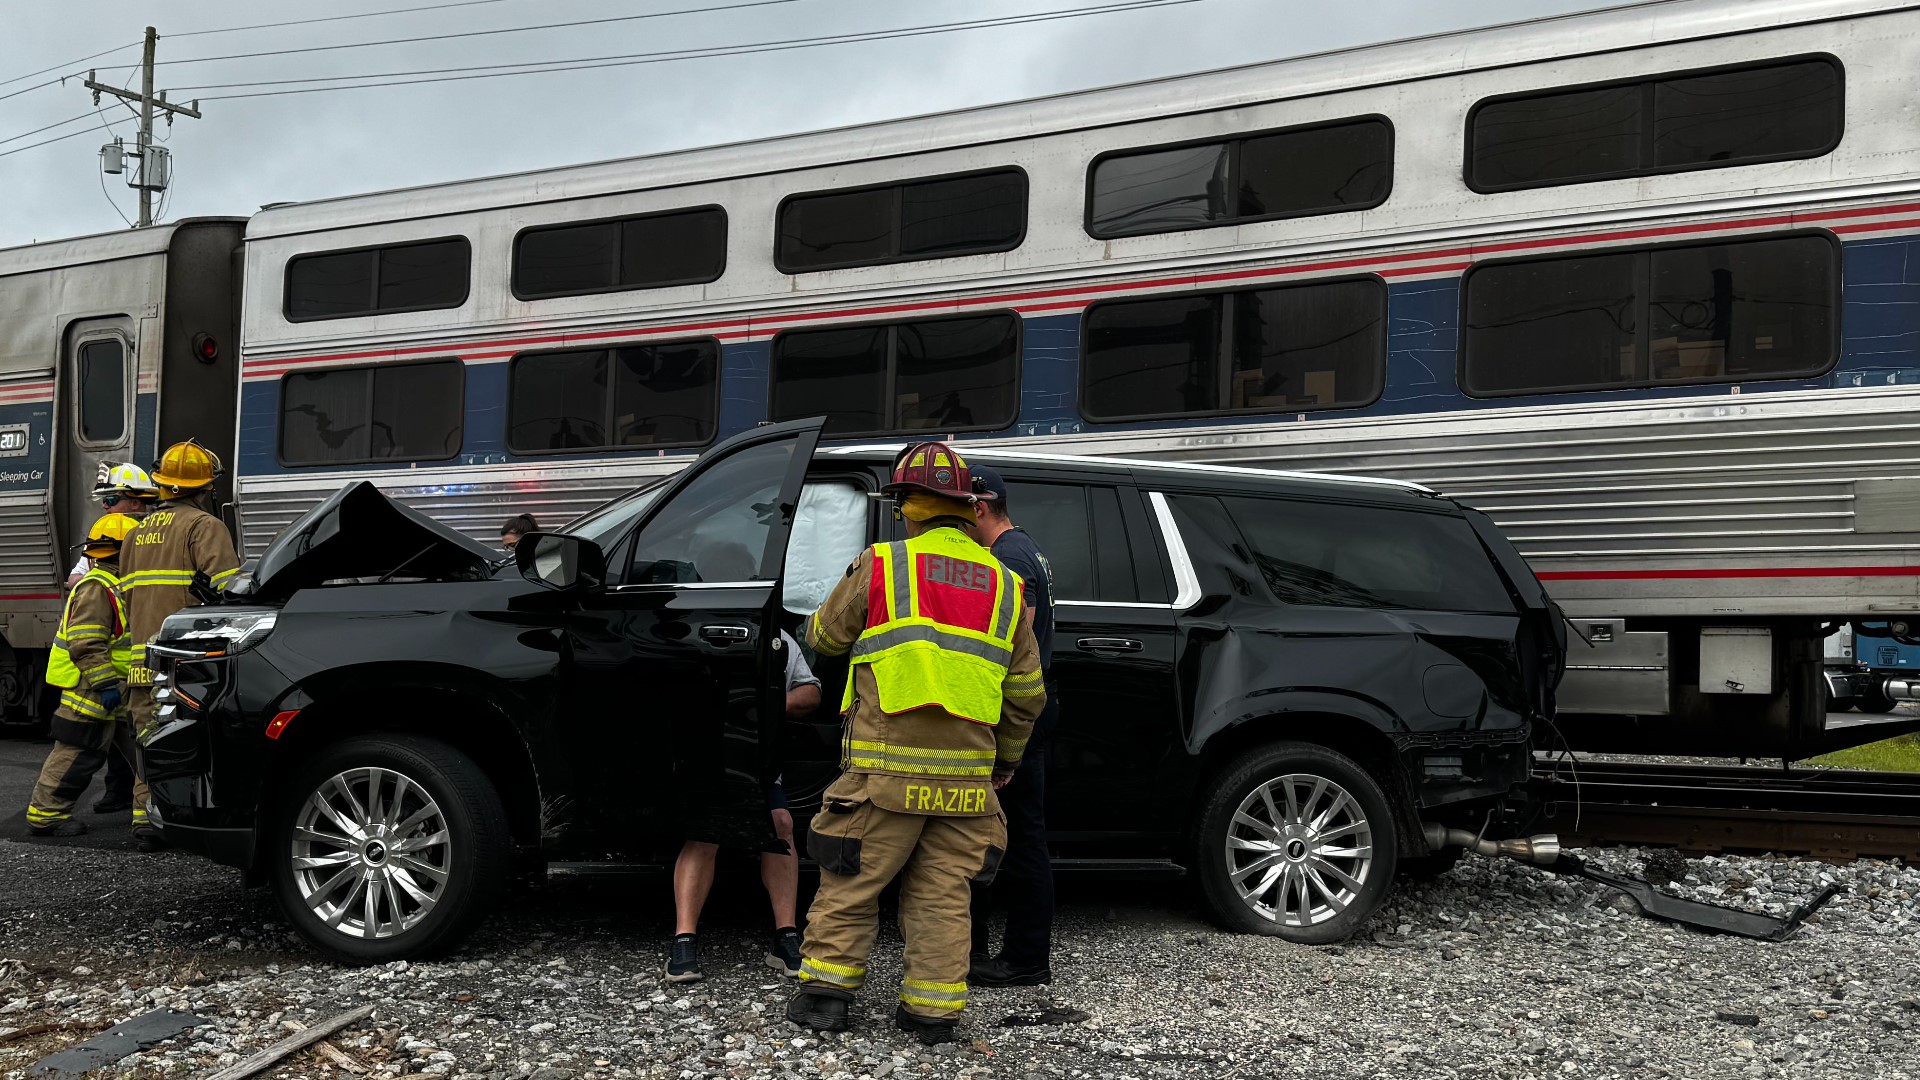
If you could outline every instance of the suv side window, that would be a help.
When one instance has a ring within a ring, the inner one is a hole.
[[[817,610],[868,543],[869,510],[871,505],[864,489],[846,480],[808,482],[803,488],[789,540],[783,585],[783,607],[789,612],[806,616]]]
[[[1467,520],[1454,516],[1362,505],[1263,497],[1229,496],[1220,499],[1244,538],[1261,577],[1277,600],[1290,604],[1510,613],[1516,609],[1503,583]]]
[[[629,572],[624,581],[629,584],[724,583],[765,580],[762,569],[768,535],[779,509],[777,502],[793,449],[788,443],[775,442],[742,450],[721,461],[679,490],[637,536]]]
[[[1008,482],[1010,518],[1033,538],[1048,560],[1052,574],[1052,595],[1055,601],[1139,602],[1142,594],[1136,576],[1136,562],[1121,509],[1120,493],[1113,487],[1057,483]]]

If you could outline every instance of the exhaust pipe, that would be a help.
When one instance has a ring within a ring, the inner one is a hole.
[[[1461,847],[1487,857],[1505,856],[1522,862],[1544,866],[1553,864],[1560,856],[1561,849],[1557,834],[1544,834],[1501,841],[1485,840],[1466,830],[1449,828],[1436,823],[1423,823],[1423,833],[1429,849],[1438,850],[1449,847]]]
[[[1920,680],[1914,680],[1895,678],[1889,678],[1883,683],[1883,688],[1886,695],[1896,701],[1920,701]]]

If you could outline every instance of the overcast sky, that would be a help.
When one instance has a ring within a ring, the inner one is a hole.
[[[751,0],[495,0],[387,16],[231,32],[195,33],[281,21],[450,4],[450,0],[340,0],[324,4],[271,0],[13,1],[0,39],[0,81],[137,40],[152,19],[160,33],[156,87],[174,100],[201,98],[205,118],[157,128],[175,154],[175,182],[164,217],[253,213],[262,204],[468,178],[857,123],[1210,69],[1383,40],[1606,6],[1595,0],[1191,0],[1162,7],[892,40],[514,77],[227,100],[211,97],[287,87],[209,87],[225,84],[708,48],[1101,6],[1114,0],[764,0],[758,6],[584,26],[242,59],[194,59],[741,4]],[[112,176],[103,195],[96,152],[108,138],[94,118],[92,133],[0,157],[0,246],[113,230],[134,213],[134,193]],[[87,127],[80,121],[23,138],[11,137],[92,112],[90,96],[76,81],[19,92],[70,69],[0,85],[1,153]],[[136,46],[76,66],[99,67],[101,80],[138,86]],[[125,108],[107,103],[99,112],[108,120],[130,116]]]

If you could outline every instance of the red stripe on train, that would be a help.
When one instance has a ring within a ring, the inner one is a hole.
[[[14,594],[0,595],[0,602],[12,601],[58,600],[62,598],[62,594],[58,592],[50,593]]]
[[[530,345],[570,343],[621,337],[674,335],[749,327],[756,319],[768,325],[723,337],[774,331],[786,324],[935,310],[1011,306],[1030,311],[1080,306],[1077,302],[1045,302],[1064,297],[1271,278],[1330,271],[1454,260],[1443,265],[1402,267],[1379,271],[1384,277],[1463,271],[1474,258],[1486,255],[1620,241],[1711,233],[1852,218],[1880,217],[1920,212],[1920,202],[1886,206],[1770,215],[1734,220],[1645,227],[1571,236],[1542,238],[1328,260],[1277,267],[1180,275],[1141,281],[1106,282],[1057,287],[996,296],[918,301],[818,312],[754,316],[677,325],[575,334],[554,334],[468,343],[367,350],[243,363],[243,372],[250,377],[278,375],[295,366],[345,360],[430,354],[460,355],[460,351],[492,350]],[[1892,228],[1920,228],[1920,217],[1831,227],[1834,232],[1856,232]]]
[[[1920,566],[1873,566],[1863,567],[1730,568],[1718,569],[1553,571],[1535,572],[1541,581],[1673,580],[1696,579],[1869,577],[1920,576]]]

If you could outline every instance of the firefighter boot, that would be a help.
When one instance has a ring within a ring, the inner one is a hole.
[[[797,1025],[817,1031],[828,1032],[846,1031],[850,1029],[849,1009],[854,997],[851,992],[837,988],[809,982],[790,998],[786,1011],[788,1019]]]
[[[895,1007],[894,1024],[897,1029],[914,1035],[923,1045],[931,1046],[954,1041],[958,1022],[956,1018],[935,1018],[918,1015],[908,1011],[905,1005]]]
[[[29,826],[29,836],[36,838],[67,838],[85,835],[89,830],[87,824],[67,818],[63,818],[44,825]]]

